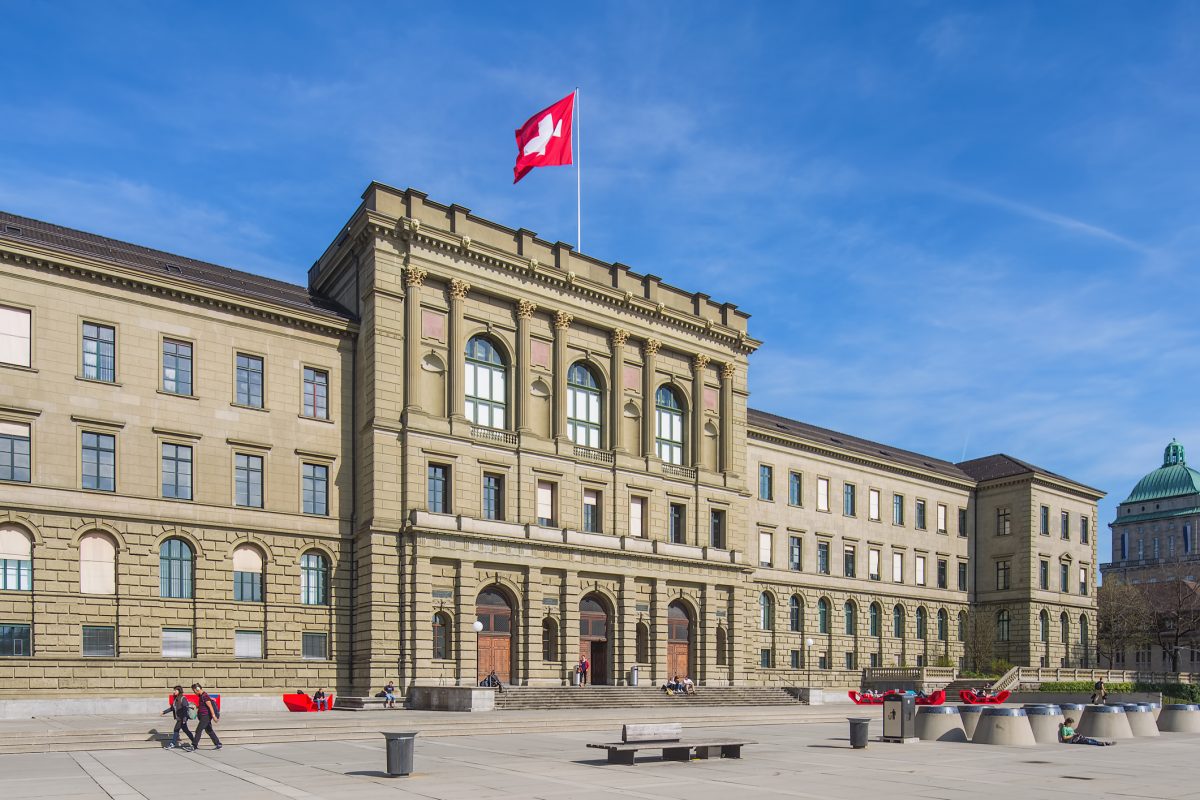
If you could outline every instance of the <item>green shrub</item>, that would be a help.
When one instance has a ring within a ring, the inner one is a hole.
[[[1200,685],[1168,683],[1153,683],[1111,682],[1106,684],[1106,689],[1110,694],[1140,692],[1161,693],[1166,702],[1200,703]],[[1058,682],[1043,682],[1038,689],[1044,692],[1083,693],[1090,694],[1094,689],[1094,681],[1062,681]]]
[[[1057,682],[1042,682],[1039,690],[1047,692],[1083,693],[1091,693],[1094,689],[1094,681],[1061,681]],[[1108,693],[1125,693],[1134,691],[1135,684],[1128,682],[1120,683],[1105,683]]]

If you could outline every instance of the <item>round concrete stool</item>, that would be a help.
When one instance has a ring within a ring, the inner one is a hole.
[[[1200,733],[1200,705],[1192,704],[1167,704],[1163,708],[1158,720],[1159,731],[1173,733]]]
[[[1014,746],[1032,746],[1037,744],[1025,709],[989,707],[983,711],[981,718],[972,738],[972,743]]]
[[[1134,737],[1131,727],[1123,706],[1113,705],[1088,705],[1084,711],[1075,728],[1078,733],[1084,736],[1103,739],[1129,739]]]
[[[1065,715],[1070,715],[1075,717],[1077,721],[1087,707],[1087,704],[1077,703],[1060,703],[1059,707]],[[1075,712],[1072,714],[1069,712]]]
[[[1139,705],[1145,705],[1149,706],[1153,714],[1156,721],[1160,715],[1162,708],[1161,703],[1155,702],[1150,702],[1148,703],[1139,703]]]
[[[966,742],[967,738],[958,709],[952,706],[922,706],[917,708],[916,727],[916,732],[919,739],[924,740],[955,742]]]
[[[968,739],[972,739],[979,722],[981,718],[984,707],[979,705],[960,705],[958,708],[964,731]]]
[[[1025,705],[1024,709],[1028,717],[1030,726],[1037,744],[1058,744],[1058,729],[1064,720],[1063,713],[1057,705]]]
[[[1125,704],[1125,710],[1128,723],[1135,737],[1150,737],[1159,735],[1159,731],[1151,709],[1147,704]]]

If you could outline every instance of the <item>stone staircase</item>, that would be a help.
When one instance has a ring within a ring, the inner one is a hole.
[[[802,703],[785,689],[765,687],[698,687],[695,695],[667,695],[661,689],[650,687],[585,686],[581,687],[508,687],[496,696],[496,709],[501,710],[550,710],[698,707],[753,706],[796,706]]]
[[[958,678],[946,686],[946,695],[948,703],[956,703],[960,701],[960,691],[965,690],[978,691],[982,689],[989,688],[995,679],[983,678]]]

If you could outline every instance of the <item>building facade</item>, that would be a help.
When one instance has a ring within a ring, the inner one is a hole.
[[[194,675],[236,694],[320,684],[363,695],[384,684],[473,684],[494,670],[506,684],[563,685],[581,656],[588,656],[596,683],[624,683],[635,665],[646,683],[688,673],[703,684],[839,685],[856,682],[864,666],[961,664],[965,614],[974,607],[1008,620],[1001,650],[1014,663],[1086,660],[1095,543],[1089,538],[1098,492],[1022,462],[953,464],[748,409],[747,358],[758,346],[740,309],[469,214],[416,192],[371,184],[362,203],[299,287],[11,215],[0,219],[0,694],[145,693]],[[1037,619],[1066,614],[1072,639],[1061,646],[1037,638]],[[1069,564],[1079,592],[1038,583],[1038,564]],[[1045,538],[1032,528],[1043,506],[1070,517],[1065,536]],[[991,527],[1002,506],[1011,512],[1003,534]],[[1007,562],[1004,588],[986,579]]]

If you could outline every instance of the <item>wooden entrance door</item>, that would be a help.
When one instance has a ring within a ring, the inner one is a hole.
[[[512,646],[513,615],[511,606],[505,595],[496,588],[492,587],[480,593],[477,600],[477,618],[483,627],[477,638],[477,681],[482,681],[494,670],[502,683],[509,684],[512,680],[513,651]]]
[[[605,685],[609,684],[608,673],[608,641],[594,640],[590,644],[590,651],[589,658],[591,666],[590,682],[594,685]]]
[[[478,681],[482,681],[494,670],[501,682],[507,685],[511,682],[511,637],[507,635],[494,635],[480,634],[478,638]]]
[[[691,619],[686,609],[677,602],[668,606],[667,679],[673,679],[677,674],[680,678],[691,675]]]
[[[590,665],[588,679],[590,684],[603,685],[608,684],[608,635],[609,629],[608,614],[598,597],[591,594],[580,601],[580,655],[588,658]]]

